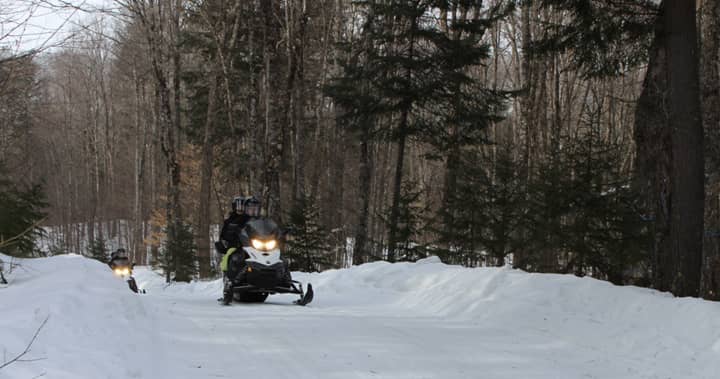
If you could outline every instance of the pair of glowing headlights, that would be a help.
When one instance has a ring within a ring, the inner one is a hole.
[[[113,270],[116,275],[124,276],[125,275],[129,275],[130,270],[127,268],[117,268]]]
[[[273,240],[262,241],[257,239],[252,239],[251,242],[252,246],[257,250],[264,251],[269,251],[275,249],[277,245],[277,241],[273,239]]]

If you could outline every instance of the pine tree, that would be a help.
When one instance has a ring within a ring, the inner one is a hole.
[[[607,279],[614,283],[621,284],[644,279],[647,275],[648,253],[648,238],[649,224],[639,210],[640,194],[630,184],[630,179],[622,172],[620,161],[625,154],[625,147],[619,143],[605,141],[593,127],[585,127],[578,138],[563,138],[563,147],[550,157],[538,163],[538,171],[528,185],[529,203],[523,225],[529,238],[524,242],[525,260],[515,265],[530,271],[572,273],[581,276],[591,274],[595,277]]]
[[[646,278],[648,274],[646,269],[638,270],[642,265],[645,269],[649,262],[649,223],[639,211],[640,195],[636,188],[632,187],[630,178],[622,172],[622,158],[626,153],[626,149],[623,145],[613,141],[605,141],[596,127],[590,125],[582,131],[583,135],[574,142],[569,144],[565,156],[567,161],[564,170],[569,178],[571,212],[566,221],[565,235],[570,236],[565,245],[571,253],[561,272],[573,272],[580,275],[591,273],[596,277],[606,279],[617,284],[625,284],[633,280]]]
[[[43,235],[43,231],[38,225],[46,216],[42,209],[47,206],[44,193],[41,185],[21,186],[13,183],[7,179],[6,172],[0,161],[0,249],[8,255],[21,256],[32,256],[36,251],[36,239]]]
[[[420,205],[420,197],[422,193],[422,189],[415,181],[406,181],[403,185],[399,202],[396,228],[397,232],[397,252],[396,260],[401,261],[415,261],[427,256],[427,252],[425,248],[419,244],[418,240],[426,226],[428,210]],[[384,220],[390,223],[390,217],[385,217]]]
[[[442,2],[417,0],[411,1],[359,2],[367,7],[367,20],[356,53],[362,56],[362,65],[346,67],[344,75],[337,78],[330,92],[363,133],[362,145],[369,135],[397,144],[392,199],[388,222],[388,261],[395,261],[401,236],[398,228],[401,208],[406,146],[410,140],[427,136],[430,144],[436,148],[438,157],[450,157],[451,164],[460,154],[461,147],[480,141],[482,128],[499,119],[502,101],[501,93],[482,88],[465,70],[478,65],[489,55],[487,45],[480,43],[485,30],[492,21],[506,14],[510,8],[492,7],[489,18],[460,19],[439,21],[436,16],[437,10],[447,15],[450,9],[462,9],[479,15],[481,11],[477,2],[462,0]]]
[[[524,246],[520,232],[525,207],[524,192],[520,176],[522,171],[518,162],[514,160],[509,146],[498,148],[497,156],[493,162],[492,157],[480,150],[466,152],[458,162],[458,172],[455,182],[455,187],[447,199],[444,207],[440,209],[438,218],[446,221],[435,229],[440,246],[446,247],[439,251],[444,262],[477,265],[482,263],[498,266],[503,265],[507,256],[516,252]]]
[[[697,44],[696,3],[678,0],[664,0],[659,3],[647,0],[612,2],[591,0],[573,1],[542,0],[541,6],[568,12],[568,17],[563,17],[559,24],[545,24],[546,38],[535,43],[535,53],[567,51],[586,76],[623,75],[628,69],[648,63],[642,90],[637,103],[634,135],[637,148],[636,161],[637,172],[635,185],[642,190],[645,204],[653,220],[652,260],[653,284],[658,289],[671,291],[680,296],[697,296],[700,290],[704,231],[704,212],[705,182],[703,136],[698,73],[699,60]]]
[[[360,153],[360,158],[358,174],[359,209],[355,223],[353,254],[353,264],[360,264],[365,262],[371,257],[368,241],[368,230],[370,195],[372,175],[371,159],[369,150],[376,131],[376,120],[375,116],[380,99],[370,95],[370,66],[366,64],[377,52],[370,35],[375,19],[372,7],[366,7],[367,11],[364,15],[365,20],[360,38],[356,41],[351,40],[338,43],[337,49],[346,57],[340,64],[343,73],[335,77],[323,89],[325,93],[335,101],[338,110],[337,123],[339,128],[345,128],[358,142]]]
[[[167,240],[161,254],[160,267],[166,272],[166,276],[177,282],[189,282],[197,276],[197,250],[191,229],[186,223],[172,223],[166,228]]]
[[[287,243],[287,249],[284,253],[289,262],[291,269],[299,269],[311,272],[330,267],[330,261],[328,255],[329,248],[328,235],[327,231],[323,228],[319,221],[319,210],[313,198],[306,194],[304,197],[296,201],[289,215],[289,222],[288,226],[292,231],[292,237]]]
[[[108,250],[104,239],[95,239],[91,241],[88,247],[88,253],[89,257],[97,260],[106,264],[108,260]]]
[[[632,0],[619,2],[599,0],[540,0],[535,2],[543,9],[556,13],[562,13],[563,17],[552,20],[545,20],[542,26],[543,30],[536,39],[529,43],[532,55],[537,58],[542,55],[563,52],[570,52],[569,57],[572,61],[574,69],[579,70],[585,77],[604,77],[620,75],[632,68],[646,64],[649,59],[656,19],[659,14],[659,8],[656,1],[648,0]]]

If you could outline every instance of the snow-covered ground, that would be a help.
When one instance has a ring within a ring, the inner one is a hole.
[[[15,269],[9,286],[0,289],[0,365],[23,351],[42,321],[48,319],[24,360],[0,369],[0,378],[112,378],[564,378],[713,378],[720,378],[720,304],[694,299],[677,299],[655,291],[632,287],[618,287],[596,280],[563,275],[541,275],[506,269],[489,268],[471,269],[445,265],[432,258],[413,264],[376,263],[317,274],[295,274],[296,279],[314,284],[316,300],[305,308],[291,305],[294,295],[272,295],[266,304],[220,306],[216,301],[222,287],[219,281],[166,286],[162,277],[144,268],[136,269],[137,282],[149,292],[137,296],[103,264],[75,255],[21,261],[22,267]]]

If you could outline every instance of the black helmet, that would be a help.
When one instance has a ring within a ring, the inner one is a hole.
[[[243,205],[244,213],[252,217],[259,217],[261,210],[261,201],[254,196],[251,196],[246,199]]]
[[[243,208],[244,198],[238,196],[233,199],[231,203],[232,212],[235,213],[242,213],[244,209]]]

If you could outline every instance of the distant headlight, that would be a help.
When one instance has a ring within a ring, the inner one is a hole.
[[[129,275],[129,269],[127,268],[117,268],[113,270],[115,274],[121,276],[125,276]]]
[[[254,248],[258,250],[263,250],[264,246],[264,243],[261,241],[256,239],[252,239],[251,241]]]

